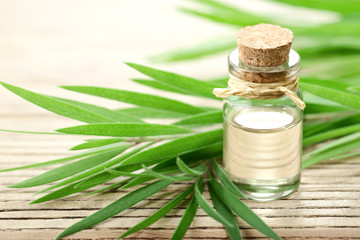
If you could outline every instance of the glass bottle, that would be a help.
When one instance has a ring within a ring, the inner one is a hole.
[[[232,96],[224,100],[223,116],[224,120],[224,141],[223,162],[225,171],[247,198],[262,201],[278,199],[286,196],[296,191],[300,181],[302,146],[302,133],[303,111],[286,95],[263,100],[255,99],[248,99],[237,96]],[[300,57],[294,50],[290,50],[288,61],[283,65],[272,67],[260,67],[248,66],[239,60],[239,52],[236,48],[230,54],[228,60],[230,77],[243,79],[247,76],[264,80],[269,79],[275,81],[280,78],[285,81],[294,77],[299,77]],[[300,91],[296,89],[296,94],[300,97]]]

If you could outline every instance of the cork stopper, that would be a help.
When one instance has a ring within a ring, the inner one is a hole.
[[[240,60],[246,64],[251,66],[262,67],[267,67],[278,66],[283,64],[287,62],[293,38],[293,33],[289,29],[283,28],[277,25],[267,24],[260,24],[246,27],[241,29],[236,35],[237,46],[239,51],[239,56]]]

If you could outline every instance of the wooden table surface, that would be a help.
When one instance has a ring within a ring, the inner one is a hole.
[[[128,78],[141,76],[124,65],[122,61],[133,61],[147,64],[145,57],[172,48],[190,45],[212,36],[234,31],[183,15],[173,10],[183,2],[154,0],[150,1],[132,0],[94,1],[84,0],[48,1],[44,0],[22,1],[3,0],[0,4],[0,80],[39,92],[82,100],[112,107],[124,106],[118,103],[75,94],[58,89],[56,85],[92,85],[133,89],[156,92],[129,82]],[[360,239],[360,158],[343,161],[321,163],[304,171],[299,191],[287,199],[265,203],[245,202],[284,239]],[[124,195],[124,191],[98,196],[88,196],[76,195],[56,201],[34,205],[27,204],[36,198],[33,194],[41,188],[11,189],[6,186],[39,174],[48,168],[0,173],[0,239],[19,240],[30,239],[34,240],[53,239],[67,227]],[[72,154],[66,150],[82,141],[83,137],[21,134],[0,132],[0,168],[8,168],[60,158]],[[0,92],[0,128],[22,130],[45,131],[78,124],[76,121],[57,116],[26,102],[1,87]],[[180,190],[185,188],[186,184],[176,184],[106,222],[71,236],[65,239],[114,239],[126,230],[153,212],[174,196]],[[201,78],[217,77],[226,73],[226,55],[186,64],[162,65],[155,66]],[[228,239],[224,228],[199,209],[196,217],[185,238],[190,239]],[[132,235],[128,239],[169,239],[185,209],[180,207],[146,230]],[[244,238],[261,239],[265,237],[239,220]],[[192,102],[198,100],[184,99]]]

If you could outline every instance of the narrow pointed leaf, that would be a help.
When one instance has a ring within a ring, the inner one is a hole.
[[[353,94],[348,92],[339,90],[335,88],[327,87],[315,84],[305,83],[300,83],[300,88],[311,93],[322,97],[352,108],[360,109],[360,95]]]
[[[54,132],[47,132],[31,131],[26,131],[18,130],[4,129],[0,129],[0,132],[4,132],[17,133],[34,134],[45,135],[65,135],[65,134]]]
[[[124,151],[132,145],[129,144],[125,144],[120,146],[114,150],[112,150],[82,159],[54,169],[48,171],[44,173],[16,184],[8,186],[14,188],[24,188],[37,186],[49,183],[66,178],[78,173],[96,166],[111,159],[119,154]]]
[[[355,140],[360,140],[360,132],[357,132],[341,138],[340,138],[324,145],[319,147],[308,153],[303,155],[303,158],[307,158],[307,157],[315,155],[332,148],[335,147],[342,146],[340,145],[345,144],[351,142]]]
[[[58,164],[77,159],[91,155],[92,155],[96,154],[115,149],[120,145],[117,144],[112,144],[108,145],[89,150],[85,152],[68,157],[58,159],[39,163],[22,166],[13,168],[5,169],[0,170],[0,172],[4,172],[18,170],[30,168],[40,167]]]
[[[360,5],[358,0],[349,0],[343,1],[335,0],[331,1],[317,0],[275,0],[275,1],[291,5],[292,6],[299,6],[308,8],[312,8],[322,10],[327,10],[342,13],[360,12]]]
[[[165,91],[188,95],[189,93],[178,88],[173,87],[167,84],[154,80],[136,79],[131,79],[135,82],[149,87]]]
[[[153,175],[141,173],[133,173],[124,171],[120,171],[111,169],[106,169],[105,171],[116,177],[123,176],[138,177],[142,177],[147,176],[145,177],[151,176]]]
[[[108,145],[114,143],[127,141],[126,140],[125,138],[111,138],[109,139],[97,139],[83,143],[82,143],[71,148],[70,150],[80,150],[94,148],[103,146]]]
[[[184,172],[185,173],[192,175],[200,175],[204,173],[204,171],[199,171],[191,168],[184,163],[184,161],[183,161],[178,157],[176,161],[176,163],[180,170]]]
[[[212,93],[213,89],[217,87],[217,86],[210,83],[185,76],[174,73],[164,71],[152,68],[137,64],[133,63],[126,63],[131,67],[144,74],[156,80],[187,92],[198,96],[209,97],[207,98],[217,99]]]
[[[173,234],[170,240],[181,240],[187,231],[195,216],[198,208],[198,204],[195,195],[191,198],[191,200],[187,207],[185,212]],[[202,183],[200,187],[199,188],[201,194],[203,191],[204,186]]]
[[[179,134],[188,133],[192,132],[187,129],[171,125],[138,123],[100,123],[96,124],[92,124],[82,125],[55,130],[62,133],[72,134],[89,135],[103,136],[124,137],[154,136],[161,135]]]
[[[120,164],[122,165],[126,165],[138,163],[142,163],[159,159],[160,160],[166,158],[172,157],[176,157],[182,154],[196,150],[220,141],[222,140],[222,129],[221,129],[195,134],[188,136],[179,138],[155,147],[149,149],[141,152],[127,159]]]
[[[198,178],[195,184],[195,194],[198,205],[211,217],[217,221],[223,224],[224,226],[233,227],[231,223],[228,221],[213,208],[202,195],[202,194],[199,189],[202,178]]]
[[[166,180],[161,180],[156,182],[152,183],[134,191],[126,195],[118,200],[86,218],[76,223],[68,228],[56,238],[59,239],[72,234],[91,227],[110,218],[123,211],[129,208],[139,202],[161,190],[166,187],[172,183],[172,181]]]
[[[213,159],[213,165],[216,175],[227,189],[233,193],[235,195],[242,198],[245,198],[244,194],[237,188],[235,184],[231,181],[226,173],[220,166],[215,159],[214,161]]]
[[[125,189],[133,187],[149,181],[155,179],[155,177],[153,176],[148,176],[150,177],[143,176],[145,177],[138,177],[132,180],[126,184],[119,188],[121,189]]]
[[[234,216],[232,211],[222,202],[209,185],[209,191],[211,198],[212,201],[216,209],[223,217],[229,221],[231,225],[224,225],[231,239],[237,239],[241,240],[242,239],[240,231],[236,220]]]
[[[151,145],[153,143],[150,143],[143,145],[123,154],[122,155],[104,163],[100,164],[93,168],[81,173],[74,176],[68,178],[45,189],[39,192],[39,193],[43,192],[63,186],[67,184],[72,183],[90,176],[98,173],[108,168],[117,164],[132,155],[137,153],[138,152]],[[67,190],[63,191],[63,189],[59,189],[59,190],[53,192],[41,198],[41,201],[46,201],[54,199],[53,197],[57,197],[58,196],[62,197],[67,196]],[[99,184],[104,183],[100,181],[95,183],[93,182],[90,184],[82,187],[78,189],[74,189],[77,188],[75,187],[78,183],[75,184],[73,190],[71,187],[71,194],[74,193],[84,190]],[[106,179],[103,181],[107,181],[113,179],[114,178],[109,178],[111,179]]]
[[[123,238],[129,235],[145,228],[156,222],[177,206],[181,202],[192,192],[194,187],[192,186],[191,186],[168,203],[163,207],[147,218],[128,230],[119,237],[119,238]]]
[[[93,191],[89,193],[83,194],[86,196],[87,196],[99,193],[105,193],[106,191],[110,191],[115,190],[119,188],[126,183],[132,180],[134,178],[128,178],[126,179],[125,179],[119,182],[115,183],[103,188]]]
[[[330,160],[336,160],[341,159],[348,158],[356,156],[359,156],[360,155],[360,151],[356,151],[358,152],[354,152],[346,154],[335,156],[337,157],[330,158]]]
[[[360,114],[353,114],[348,116],[337,118],[332,119],[326,122],[323,122],[304,129],[304,138],[306,138],[315,134],[328,131],[337,128],[345,126],[350,125],[356,124],[360,122]]]
[[[274,239],[280,240],[280,237],[265,223],[249,208],[240,200],[228,190],[219,183],[214,179],[210,179],[210,186],[225,205],[233,211],[246,222],[253,227],[267,236]]]
[[[222,123],[223,120],[222,111],[218,110],[219,111],[214,111],[210,112],[202,113],[195,115],[190,116],[186,118],[184,118],[174,123],[174,125],[184,126],[191,125],[196,125],[194,126],[203,125],[209,125],[213,124]]]
[[[194,114],[204,112],[202,109],[182,102],[166,98],[153,95],[129,91],[107,88],[96,87],[86,86],[62,86],[62,88],[73,91],[87,94],[101,97],[132,104],[144,107],[159,109],[170,111],[183,113],[188,114]]]
[[[250,25],[254,25],[263,22],[269,22],[266,19],[258,17],[258,16],[247,13],[246,12],[236,13],[232,11],[220,11],[216,9],[215,9],[208,11],[200,11],[189,8],[186,8],[182,7],[178,9],[182,12],[196,16],[208,20],[220,23],[231,25],[235,25],[236,27]]]
[[[0,82],[1,86],[2,85],[10,91],[26,100],[47,110],[55,113],[62,116],[81,121],[90,123],[107,122],[114,122],[113,120],[83,108],[64,102],[55,98],[36,93],[31,91],[2,82]]]
[[[154,176],[156,178],[164,179],[174,181],[187,181],[192,179],[196,176],[186,176],[185,174],[181,174],[172,176],[167,175],[154,171],[147,167],[143,164],[142,165],[143,169],[145,169],[145,173],[146,172],[150,175]]]
[[[52,97],[56,99],[70,104],[90,111],[110,119],[116,122],[136,122],[141,123],[145,122],[138,118],[132,116],[125,113],[117,112],[113,110],[111,110],[107,108],[91,104],[81,102],[73,100],[56,97]]]
[[[360,132],[360,124],[354,124],[356,125],[352,125],[339,128],[331,130],[329,130],[325,132],[310,136],[311,137],[304,138],[303,143],[304,146],[307,146],[316,143],[335,138],[346,135],[352,133]]]
[[[162,110],[161,109],[157,109],[142,107],[136,107],[134,108],[128,108],[120,109],[116,110],[116,111],[125,113],[139,118],[146,119],[150,119],[155,118],[160,119],[164,119],[171,118],[169,119],[176,118],[181,118],[189,116],[188,114],[178,112]]]
[[[360,140],[359,139],[343,144],[342,144],[336,147],[331,148],[318,154],[314,155],[302,162],[302,169],[304,169],[322,161],[347,153],[351,151],[359,148],[360,144]]]
[[[135,164],[123,166],[118,166],[116,165],[110,168],[106,169],[106,171],[101,172],[81,181],[76,187],[82,187],[90,185],[91,186],[99,185],[100,184],[111,180],[120,175],[114,174],[109,173],[109,170],[113,171],[113,173],[125,172],[129,173],[142,169],[142,165],[140,162],[139,164]],[[165,167],[165,171],[167,170],[166,167],[169,161],[165,160],[161,163],[156,163],[158,164],[153,168],[160,171],[162,171]],[[154,162],[148,162],[144,164],[147,166],[151,166],[155,164]],[[133,179],[135,179],[144,177],[145,178],[151,177],[152,179],[155,177],[151,176],[140,176]]]

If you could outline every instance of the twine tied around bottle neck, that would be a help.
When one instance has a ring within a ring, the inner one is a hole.
[[[299,98],[295,92],[298,87],[299,77],[295,76],[289,79],[282,81],[271,83],[256,83],[243,80],[234,76],[230,74],[230,77],[228,81],[228,88],[216,88],[212,91],[214,95],[219,98],[227,98],[231,96],[238,96],[243,97],[247,99],[266,99],[277,98],[286,95],[302,110],[304,110],[306,106],[304,102]]]

